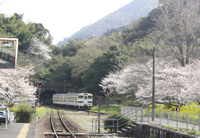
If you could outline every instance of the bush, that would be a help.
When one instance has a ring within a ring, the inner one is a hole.
[[[200,132],[196,130],[192,129],[192,130],[187,131],[187,134],[196,135],[200,135]]]
[[[15,112],[15,119],[17,123],[30,123],[33,116],[34,116],[34,111],[35,113],[34,109],[35,108],[33,108],[29,105],[27,103],[23,103],[25,104],[18,105],[17,110]]]
[[[113,124],[113,120],[107,120],[110,119],[115,118],[115,119],[119,119],[118,123],[120,123],[118,124],[120,127],[118,129],[124,128],[126,126],[130,124],[128,122],[131,120],[122,116],[118,117],[116,117],[120,115],[118,114],[111,114],[113,115],[109,115],[108,119],[104,121],[104,128],[105,130],[109,130],[109,132],[112,132],[110,133],[118,131],[117,130],[116,125],[117,127],[117,120],[114,120],[114,122]],[[110,126],[113,126],[114,123],[115,126],[113,131],[113,127]],[[123,124],[123,125],[120,126],[120,124]]]

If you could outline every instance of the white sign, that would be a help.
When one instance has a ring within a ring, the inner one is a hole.
[[[10,99],[10,94],[9,93],[5,93],[5,101],[9,101]]]

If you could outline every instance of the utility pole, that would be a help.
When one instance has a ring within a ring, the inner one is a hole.
[[[196,42],[196,59],[198,59],[198,39]]]
[[[153,50],[151,50],[152,55],[153,59],[153,73],[152,80],[153,78],[152,92],[152,121],[154,121],[154,117],[155,103],[155,47],[153,47]]]
[[[101,104],[103,97],[104,96],[97,96],[98,102],[99,109],[98,107],[99,110],[98,113],[98,133],[100,133],[100,110]],[[96,128],[95,129],[96,131]]]

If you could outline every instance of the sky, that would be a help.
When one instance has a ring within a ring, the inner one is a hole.
[[[85,26],[92,24],[109,14],[115,11],[129,3],[134,0],[0,0],[0,2],[4,2],[0,6],[0,13],[7,14],[5,15],[10,16],[15,13],[24,14],[23,19],[25,22],[29,22],[42,23],[44,27],[50,31],[50,33],[53,37],[53,44],[56,45],[60,41],[62,41],[65,37],[69,37],[78,31]]]

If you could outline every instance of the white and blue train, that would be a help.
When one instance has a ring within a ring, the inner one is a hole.
[[[70,93],[66,94],[53,94],[53,104],[58,106],[62,106],[75,109],[81,109],[86,110],[91,109],[93,102],[93,95],[90,93]]]

